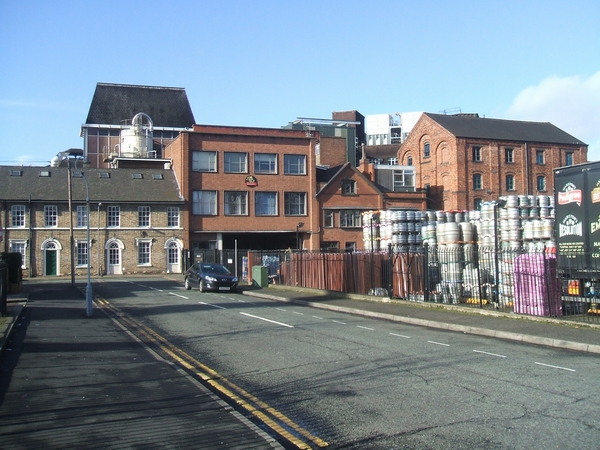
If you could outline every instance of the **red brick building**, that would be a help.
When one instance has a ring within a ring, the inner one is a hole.
[[[428,191],[428,209],[457,210],[478,209],[481,202],[494,200],[506,195],[552,195],[554,191],[553,180],[553,168],[587,161],[587,145],[550,123],[529,122],[481,118],[476,114],[445,115],[424,113],[398,151],[398,164],[417,166],[416,185]]]
[[[268,249],[295,248],[299,245],[308,249],[319,248],[319,208],[316,199],[316,176],[318,135],[312,136],[301,130],[195,125],[191,131],[184,131],[165,150],[165,157],[170,159],[188,206],[184,212],[184,221],[186,230],[185,247],[192,249],[232,249],[237,243],[237,248]]]

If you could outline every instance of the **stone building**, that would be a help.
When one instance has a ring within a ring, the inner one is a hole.
[[[167,169],[134,169],[76,168],[74,160],[70,166],[45,167],[2,166],[0,191],[2,222],[4,230],[3,251],[20,252],[23,256],[24,276],[57,276],[71,274],[72,265],[77,276],[87,275],[88,265],[92,274],[178,273],[182,271],[183,228],[182,215],[185,205],[173,172]],[[89,226],[90,241],[86,240]]]

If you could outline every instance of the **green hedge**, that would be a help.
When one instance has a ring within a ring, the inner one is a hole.
[[[9,253],[2,253],[1,255],[2,259],[6,262],[7,266],[8,275],[9,283],[20,283],[22,280],[22,257],[21,253],[17,252],[11,252]]]

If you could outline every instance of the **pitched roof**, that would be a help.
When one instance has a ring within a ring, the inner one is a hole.
[[[552,124],[548,122],[531,122],[499,119],[481,118],[476,114],[466,114],[450,115],[423,113],[427,116],[457,137],[468,138],[501,140],[508,141],[533,142],[585,146],[586,144]]]
[[[168,202],[183,203],[177,181],[172,170],[164,169],[109,169],[84,167],[83,172],[89,185],[89,197],[91,202],[138,203],[163,203]],[[13,202],[43,201],[68,202],[68,167],[0,166],[0,176],[3,181],[0,185],[0,198],[6,201]],[[80,203],[86,199],[85,181],[80,178],[72,177],[72,198],[74,202]],[[20,177],[13,175],[12,171],[21,173]],[[47,172],[50,176],[41,176],[41,172]]]
[[[194,126],[195,120],[184,88],[162,87],[98,83],[97,84],[85,124],[101,124],[120,125],[125,120],[130,120],[137,114],[141,112],[148,114],[151,118],[155,127],[163,127],[184,128]]]
[[[349,162],[346,162],[345,164],[325,169],[318,168],[317,175],[317,181],[323,183],[323,184],[316,194],[317,197],[339,176],[346,171],[350,171],[360,178],[373,188],[378,194],[382,194],[381,188],[367,177]]]

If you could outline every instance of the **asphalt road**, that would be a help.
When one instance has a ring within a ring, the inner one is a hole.
[[[598,418],[600,399],[597,387],[597,377],[600,361],[595,355],[515,343],[495,339],[442,331],[293,305],[231,293],[201,293],[196,290],[187,291],[179,284],[162,279],[150,280],[146,278],[142,281],[128,280],[95,283],[95,293],[138,320],[214,372],[213,378],[222,377],[240,390],[269,405],[310,435],[329,443],[331,448],[358,449],[502,449],[597,448],[600,437]]]

